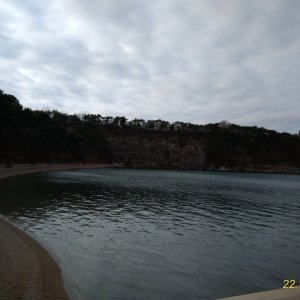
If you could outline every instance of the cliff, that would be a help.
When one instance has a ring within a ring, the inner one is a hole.
[[[131,167],[167,168],[190,169],[228,170],[264,171],[285,172],[300,172],[300,140],[296,137],[292,138],[281,135],[244,135],[235,134],[227,130],[216,130],[209,132],[204,132],[195,134],[189,133],[167,132],[158,132],[143,130],[131,130],[111,129],[106,131],[104,137],[106,141],[111,161]]]
[[[106,139],[111,157],[112,162],[122,163],[126,166],[131,167],[171,168],[198,169],[203,169],[206,163],[207,147],[206,142],[187,138],[183,140],[179,136],[162,133],[144,132],[141,134],[117,134],[109,135]]]

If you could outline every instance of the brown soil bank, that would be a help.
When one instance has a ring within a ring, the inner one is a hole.
[[[34,299],[37,300],[58,300],[69,299],[65,291],[60,268],[45,249],[34,240],[12,224],[0,217],[0,299],[11,300],[17,299],[30,300]],[[0,165],[0,179],[7,177],[23,174],[53,170],[80,169],[88,169],[95,168],[112,167],[112,165],[104,164],[89,164],[85,165],[79,164],[57,164],[49,165],[45,164],[29,165],[15,165],[11,168],[6,168]]]

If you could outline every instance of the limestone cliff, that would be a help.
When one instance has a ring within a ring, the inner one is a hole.
[[[207,146],[205,141],[195,140],[188,138],[183,139],[178,136],[173,136],[166,134],[159,133],[154,134],[149,132],[150,133],[135,135],[136,134],[122,135],[115,135],[107,136],[106,139],[112,161],[118,163],[122,163],[126,166],[133,167],[170,168],[179,168],[202,169],[206,162]]]
[[[264,138],[247,136],[241,137],[230,134],[223,134],[218,136],[215,134],[185,134],[165,132],[158,132],[143,130],[124,131],[120,130],[110,130],[106,132],[104,137],[107,144],[107,151],[110,157],[110,161],[116,163],[129,167],[137,167],[191,169],[226,170],[263,171],[288,172],[300,172],[299,143],[296,138],[286,141],[279,138],[265,137]]]

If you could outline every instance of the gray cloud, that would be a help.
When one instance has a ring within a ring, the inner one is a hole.
[[[158,1],[140,0],[102,0],[26,1],[0,1],[0,65],[1,71],[0,88],[17,96],[24,106],[35,108],[56,108],[70,113],[89,112],[105,115],[125,115],[130,118],[161,119],[185,121],[200,123],[216,122],[225,119],[233,123],[262,126],[282,131],[298,132],[300,122],[300,87],[299,83],[300,71],[300,2],[296,0],[251,1],[229,0],[184,1],[174,0]]]

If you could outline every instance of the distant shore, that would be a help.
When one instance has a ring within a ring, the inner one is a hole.
[[[104,164],[106,163],[98,164],[85,164],[81,163],[59,164],[51,164],[41,163],[39,164],[15,164],[10,167],[6,167],[4,164],[0,164],[0,179],[13,176],[32,173],[44,172],[58,170],[62,170],[83,169],[90,169],[105,168],[118,167],[122,165],[114,164]]]
[[[263,166],[259,168],[249,168],[251,167],[245,168],[228,168],[224,167],[218,168],[210,168],[204,169],[207,171],[211,171],[230,172],[236,172],[255,173],[261,173],[280,174],[300,174],[300,170],[297,168],[290,167],[286,166]]]
[[[130,169],[150,169],[157,170],[155,169],[166,170],[196,170],[200,171],[233,172],[258,173],[291,174],[300,174],[300,170],[298,168],[281,165],[277,166],[263,165],[259,167],[231,168],[224,167],[214,168],[200,168],[192,169],[194,168],[166,167],[162,167],[158,166],[154,167],[139,165],[132,164],[127,166],[122,163],[60,163],[51,164],[43,163],[39,163],[35,164],[15,164],[11,167],[7,167],[3,164],[0,164],[0,179],[13,176],[25,174],[60,170],[85,169],[109,168],[118,167],[126,167]]]
[[[39,244],[20,229],[4,219],[0,215],[0,299],[5,299],[9,300],[18,299],[24,299],[29,300],[33,299],[40,300],[48,299],[65,300],[69,298],[64,288],[64,284],[61,275],[61,270],[57,264],[47,251]],[[114,167],[118,165],[106,164],[18,164],[6,169],[5,165],[0,165],[0,179],[23,174],[42,172],[54,170],[89,169],[104,168]]]

